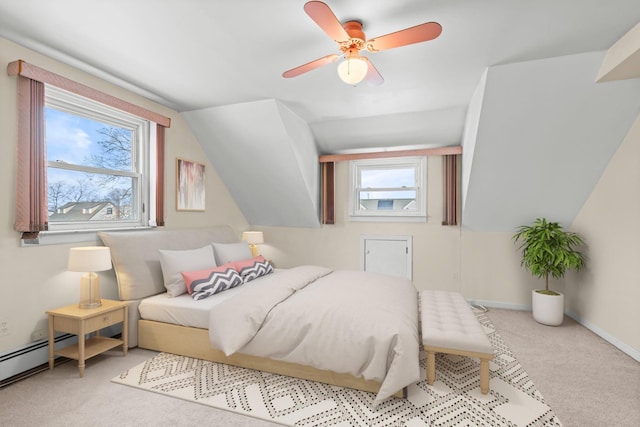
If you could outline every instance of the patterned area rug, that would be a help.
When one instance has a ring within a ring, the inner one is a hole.
[[[440,354],[436,356],[436,381],[431,387],[423,380],[408,387],[407,399],[389,398],[373,409],[374,394],[335,386],[180,356],[162,353],[114,378],[114,382],[290,426],[511,426],[562,426],[485,314],[477,313],[478,317],[490,338],[496,354],[491,366],[490,394],[482,395],[479,389],[479,363],[477,359]],[[425,358],[421,362],[424,378]]]

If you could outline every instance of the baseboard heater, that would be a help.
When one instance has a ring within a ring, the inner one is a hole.
[[[48,346],[48,339],[42,339],[28,344],[15,350],[6,353],[0,354],[0,388],[1,388],[34,374],[48,369],[48,359],[49,355]],[[66,333],[61,333],[55,336],[54,343],[54,348],[59,349],[77,343],[77,335]],[[118,336],[121,332],[121,325],[115,325],[101,330],[101,335],[112,337]],[[69,360],[63,357],[56,357],[56,364]]]
[[[48,359],[49,355],[48,348],[48,339],[43,339],[31,343],[18,349],[0,355],[0,388],[8,385],[28,375],[29,372],[42,365],[48,366]],[[77,343],[77,335],[65,333],[55,337],[55,348],[61,348],[72,344]]]

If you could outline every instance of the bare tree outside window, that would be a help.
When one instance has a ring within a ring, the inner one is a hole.
[[[148,226],[150,214],[154,213],[151,204],[150,176],[153,152],[150,143],[153,132],[156,128],[148,119],[50,85],[46,85],[44,114],[45,124],[45,143],[47,167],[47,187],[49,231],[89,231],[118,228],[133,228]]]
[[[91,155],[91,163],[95,166],[100,168],[118,170],[131,170],[132,165],[131,144],[131,130],[113,127],[104,127],[97,130],[97,133],[103,137],[97,141],[101,148],[100,152]]]
[[[129,126],[127,117],[122,118],[110,111],[103,118],[93,110],[85,114],[73,103],[66,104],[64,97],[60,101],[55,96],[49,99],[45,108],[48,173],[47,171],[49,219],[49,224],[75,224],[95,222],[140,221],[141,217],[141,206],[139,202],[141,181],[140,165],[136,163],[140,128],[139,122],[133,121]]]

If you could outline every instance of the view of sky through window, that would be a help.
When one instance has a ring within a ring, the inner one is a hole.
[[[49,211],[55,214],[58,209],[73,203],[106,203],[115,207],[118,214],[106,219],[125,219],[131,215],[131,199],[134,189],[134,181],[131,177],[118,175],[115,171],[132,172],[132,149],[131,145],[132,131],[46,106],[45,110],[46,124],[46,146],[48,165],[48,197]],[[69,221],[70,215],[65,217],[59,215],[50,217],[52,221]]]
[[[95,152],[99,148],[95,142],[100,136],[97,132],[98,129],[104,127],[104,124],[89,119],[64,112],[48,107],[45,108],[46,120],[47,161],[61,161],[81,165],[87,165],[92,151]]]
[[[397,189],[404,188],[414,188],[416,184],[415,168],[372,168],[362,170],[360,176],[360,199],[415,199],[417,193],[413,190],[402,191]],[[381,189],[393,189],[395,191],[381,191]]]

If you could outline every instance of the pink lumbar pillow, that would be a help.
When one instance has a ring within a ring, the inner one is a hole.
[[[234,267],[233,263],[229,263],[218,267],[181,273],[187,288],[187,292],[191,295],[194,300],[200,300],[222,291],[233,288],[239,285],[243,284],[243,280]]]

